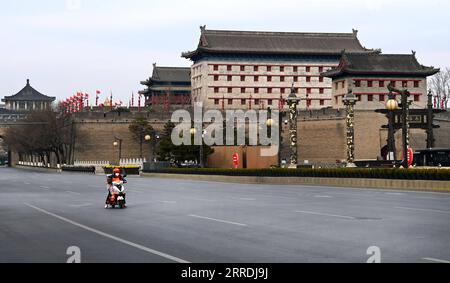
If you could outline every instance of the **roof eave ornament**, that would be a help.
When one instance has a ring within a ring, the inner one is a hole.
[[[205,33],[206,33],[206,25],[202,25],[204,26],[200,26],[201,34],[200,42],[199,43],[199,47],[207,47],[208,45],[208,44]]]
[[[352,30],[354,37],[357,37],[359,31],[356,29],[352,29]]]

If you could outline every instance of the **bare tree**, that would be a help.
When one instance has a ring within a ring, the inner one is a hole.
[[[429,81],[429,85],[432,92],[435,104],[436,107],[445,109],[448,107],[448,103],[450,98],[450,68],[445,68],[445,69],[433,76]]]

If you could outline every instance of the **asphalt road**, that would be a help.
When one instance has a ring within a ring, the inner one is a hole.
[[[80,249],[82,262],[139,262],[156,263],[189,262],[197,263],[336,262],[365,263],[373,254],[366,253],[370,247],[379,247],[381,262],[450,262],[450,194],[407,192],[303,186],[287,186],[232,184],[132,177],[128,179],[128,208],[124,210],[103,209],[106,195],[105,177],[79,174],[55,174],[0,168],[0,262],[66,262],[70,255],[66,254],[68,248],[74,246]]]

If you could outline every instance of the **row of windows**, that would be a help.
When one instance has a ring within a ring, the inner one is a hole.
[[[237,101],[239,101],[241,105],[246,105],[251,103],[254,105],[260,105],[266,101],[266,104],[269,105],[274,105],[275,101],[271,99],[267,100],[255,99],[240,99]],[[221,99],[214,99],[214,104],[216,105],[220,105],[220,104],[225,102],[225,100]],[[226,103],[229,105],[233,105],[235,100],[236,99],[226,99]],[[324,106],[325,104],[325,100],[319,100],[319,104],[320,106]],[[307,106],[311,106],[312,104],[312,100],[307,100]]]
[[[320,74],[321,73],[330,69],[322,66],[315,67],[309,66],[304,67],[294,66],[290,67],[282,66],[247,66],[243,65],[239,66],[227,65],[213,65],[213,70],[216,71],[232,71],[234,70],[243,72],[248,71],[252,71],[256,72],[261,71],[271,72],[277,70],[280,72],[286,72],[288,71],[297,72],[301,69],[310,74],[313,70],[317,70]]]
[[[378,96],[378,102],[385,102],[388,96],[384,94],[380,94],[376,95],[374,94],[365,95],[367,96],[367,101],[369,102],[373,102],[376,96],[377,98]],[[419,102],[420,100],[420,96],[419,94],[415,94],[413,97],[415,102]],[[356,94],[356,97],[358,101],[362,101],[362,96],[364,96],[360,94]],[[336,101],[337,104],[338,102],[338,97],[335,97]],[[397,99],[395,95],[393,99]]]
[[[263,92],[264,88],[248,88],[242,87],[244,88],[240,88],[240,93],[246,93],[248,89],[249,90],[255,92],[253,93],[258,93]],[[289,93],[292,90],[289,88],[281,88],[280,91],[281,94]],[[278,90],[279,89],[272,88],[266,88],[268,94],[274,93],[274,90]],[[222,89],[218,87],[214,87],[214,93],[220,93]],[[230,88],[225,88],[227,93],[232,93],[235,88],[229,87]],[[308,94],[312,94],[312,92],[313,88],[306,88],[306,93]],[[325,92],[325,88],[318,88],[319,92],[319,94],[324,94]],[[301,88],[297,88],[297,93],[300,93]]]
[[[364,87],[362,86],[371,87],[378,87],[382,88],[386,87],[390,83],[393,87],[397,87],[397,82],[404,88],[406,88],[410,86],[408,81],[398,81],[393,80],[389,81],[381,80],[354,80],[354,83],[355,87]],[[335,90],[339,89],[339,87],[344,88],[345,86],[345,81],[341,81],[343,82],[335,82],[334,85]],[[420,81],[413,81],[412,87],[416,88],[420,88]]]
[[[233,77],[240,77],[240,82],[245,82],[247,79],[247,77],[253,77],[253,81],[255,82],[259,82],[264,76],[250,76],[242,75],[238,76],[228,75],[227,76],[213,75],[214,81],[220,81],[222,77],[226,77],[227,82],[228,81],[233,81]],[[267,82],[271,82],[273,81],[273,77],[279,77],[279,81],[281,82],[285,82],[287,77],[288,78],[291,76],[266,76],[266,80]],[[318,81],[322,84],[325,80],[324,77],[318,77]],[[310,76],[306,76],[306,82],[310,82],[312,81],[312,77]],[[298,82],[300,77],[298,76],[294,76],[293,79],[294,82]]]

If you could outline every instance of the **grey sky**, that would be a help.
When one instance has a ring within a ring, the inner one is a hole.
[[[358,29],[361,43],[369,48],[381,48],[384,53],[409,53],[414,49],[421,63],[440,67],[450,66],[449,1],[430,0],[426,1],[342,0],[338,1],[252,0],[184,0],[147,1],[141,0],[0,0],[0,97],[14,94],[24,86],[28,77],[32,85],[45,94],[63,99],[80,90],[94,95],[96,89],[103,90],[103,100],[110,91],[127,103],[132,91],[136,92],[143,87],[138,83],[150,76],[153,62],[170,66],[189,66],[190,62],[180,57],[181,52],[195,49],[199,38],[199,26],[204,24],[211,29],[317,32],[351,32],[352,28]]]

